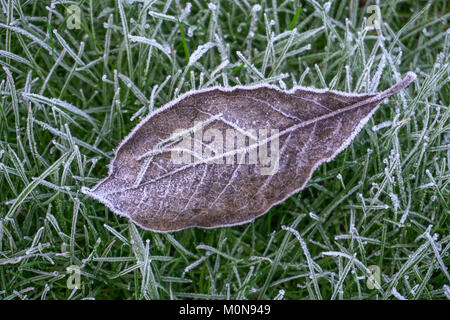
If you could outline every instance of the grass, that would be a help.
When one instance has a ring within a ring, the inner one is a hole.
[[[0,0],[0,299],[274,299],[450,299],[449,256],[450,240],[448,217],[450,141],[449,111],[450,97],[449,75],[450,39],[448,19],[450,15],[447,1],[379,1],[382,20],[381,30],[367,30],[368,8],[375,1],[247,1],[134,1],[72,1],[67,3],[36,1]],[[305,189],[251,224],[212,230],[193,229],[161,235],[145,231],[110,212],[105,206],[79,193],[82,186],[90,187],[107,174],[107,166],[119,141],[146,115],[186,91],[216,85],[270,83],[287,89],[297,84],[353,92],[383,91],[408,71],[415,71],[419,77],[415,83],[383,104],[352,144],[333,161],[319,167]],[[380,270],[382,287],[372,290],[366,285],[370,270]],[[80,6],[80,28],[68,29],[76,20],[65,12],[72,3]],[[71,279],[73,266],[80,268],[80,289],[66,286]]]

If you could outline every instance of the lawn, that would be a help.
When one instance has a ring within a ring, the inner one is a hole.
[[[329,1],[317,0],[238,0],[184,1],[178,0],[78,1],[0,0],[0,299],[434,299],[450,299],[449,251],[450,111],[450,7],[446,0]],[[219,86],[270,84],[286,90],[298,85],[358,93],[382,91],[398,82],[409,70],[417,73],[417,80],[406,89],[385,101],[350,145],[331,162],[319,166],[305,188],[251,223],[239,226],[210,229],[193,228],[171,233],[156,233],[145,230],[110,211],[107,207],[81,193],[81,187],[92,187],[106,175],[116,147],[144,117],[189,90]]]

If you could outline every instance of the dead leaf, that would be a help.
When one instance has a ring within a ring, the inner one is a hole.
[[[83,188],[82,192],[103,203],[118,215],[127,217],[145,229],[161,232],[174,231],[192,227],[212,228],[247,223],[264,214],[272,207],[303,188],[316,168],[324,162],[331,160],[350,143],[384,99],[408,86],[416,77],[414,73],[408,73],[403,80],[382,93],[355,94],[301,87],[286,91],[267,85],[247,87],[220,88],[216,87],[187,93],[154,112],[141,122],[121,143],[109,168],[109,176],[91,189]]]

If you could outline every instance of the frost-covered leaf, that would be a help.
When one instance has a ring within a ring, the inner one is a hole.
[[[330,161],[348,145],[384,99],[404,88],[415,79],[415,74],[409,72],[402,81],[382,93],[354,94],[300,87],[285,91],[267,85],[247,87],[221,88],[217,87],[189,92],[156,111],[143,120],[120,145],[109,168],[109,176],[91,189],[83,188],[83,192],[105,204],[115,213],[127,217],[145,229],[162,232],[179,230],[194,226],[208,228],[241,224],[251,221],[267,212],[271,208],[303,188],[316,168],[325,161]]]

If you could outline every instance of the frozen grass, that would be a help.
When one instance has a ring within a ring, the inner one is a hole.
[[[244,0],[203,2],[161,1],[80,1],[0,0],[0,299],[110,299],[225,298],[250,299],[450,299],[449,258],[450,237],[448,219],[450,136],[448,119],[450,98],[449,75],[450,39],[448,20],[450,13],[447,1],[378,1],[383,19],[380,32],[364,28],[371,14],[366,11],[375,1],[257,1]],[[411,69],[419,75],[415,84],[383,105],[347,150],[316,171],[307,188],[250,225],[212,230],[192,229],[170,234],[158,234],[141,230],[80,193],[81,186],[92,186],[105,175],[114,148],[142,117],[187,90],[217,85],[269,83],[285,88],[298,84],[355,92],[384,90]],[[68,29],[66,8],[77,2],[81,9],[81,29]],[[67,289],[68,267],[81,266],[81,289]],[[369,289],[365,283],[374,265],[381,269],[381,288]]]

